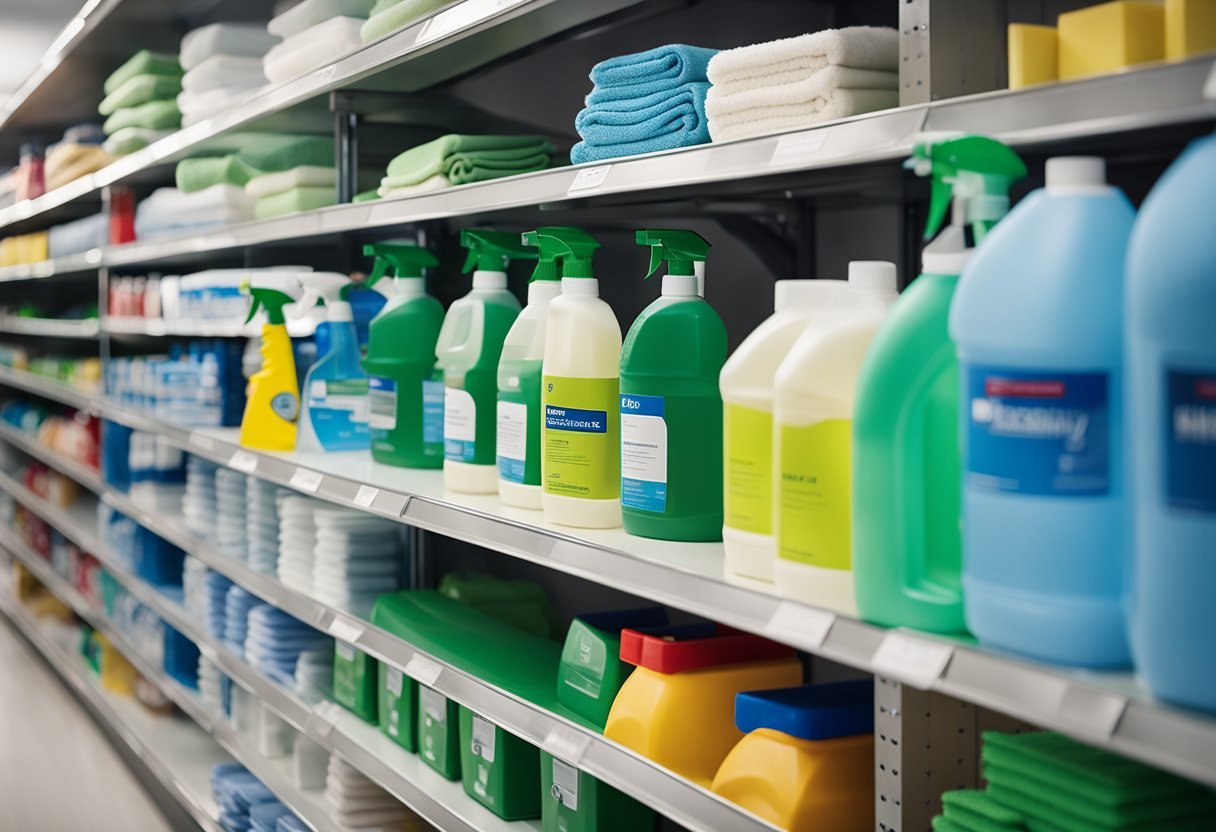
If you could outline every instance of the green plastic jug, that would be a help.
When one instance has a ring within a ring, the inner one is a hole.
[[[461,760],[459,734],[459,705],[436,691],[423,685],[418,685],[417,715],[419,736],[418,753],[426,764],[447,779],[456,780],[461,778]]]

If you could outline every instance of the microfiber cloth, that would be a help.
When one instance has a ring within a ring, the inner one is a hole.
[[[662,91],[674,90],[688,83],[707,82],[707,65],[719,50],[679,44],[671,44],[640,53],[610,58],[595,65],[589,75],[595,87],[587,98],[588,105],[611,101],[645,98]]]
[[[98,112],[102,115],[107,116],[122,108],[133,107],[154,100],[162,100],[174,98],[182,89],[181,77],[151,74],[142,74],[133,77],[105,97],[98,107]]]
[[[406,151],[394,158],[387,167],[387,174],[381,184],[382,192],[419,184],[440,174],[452,185],[465,184],[548,168],[555,147],[542,137],[529,135],[466,135],[450,134]]]
[[[135,225],[137,237],[143,238],[181,231],[235,224],[253,219],[254,213],[254,200],[239,187],[227,184],[219,184],[187,195],[176,188],[160,188],[137,205]]]
[[[191,70],[213,55],[262,57],[280,38],[268,32],[265,25],[252,23],[214,23],[192,30],[182,38],[179,50],[180,65],[186,70]]]
[[[127,127],[119,130],[107,138],[102,146],[106,152],[116,156],[125,155],[139,150],[169,135],[174,131],[170,129],[154,129],[135,127]]]
[[[256,218],[263,219],[312,210],[335,204],[337,200],[334,186],[306,186],[296,188],[257,200],[255,206],[254,214]]]
[[[183,75],[181,82],[181,89],[188,92],[200,92],[219,87],[259,87],[266,84],[266,78],[263,71],[262,58],[258,57],[232,56],[222,54],[211,56]]]
[[[154,52],[145,49],[137,52],[106,79],[103,89],[106,95],[110,95],[129,80],[139,75],[150,74],[180,77],[183,72],[177,56]]]
[[[405,26],[447,4],[451,0],[388,0],[384,2],[378,2],[371,12],[371,16],[362,26],[360,35],[363,42],[367,43]]]
[[[263,59],[263,69],[267,79],[276,84],[283,83],[306,74],[363,46],[360,33],[364,18],[340,16],[328,19],[286,39],[268,52]]]
[[[733,91],[750,87],[773,86],[802,80],[809,74],[829,66],[845,66],[860,69],[897,71],[899,59],[899,38],[896,30],[883,27],[850,27],[841,29],[834,29],[722,51],[708,63],[707,78],[715,86],[729,86]]]
[[[336,183],[336,168],[327,167],[303,165],[290,170],[259,175],[246,182],[246,192],[253,197],[259,199],[285,192],[300,187],[327,187],[334,190]]]
[[[330,137],[301,135],[254,134],[254,138],[243,143],[239,151],[242,160],[254,168],[267,173],[289,170],[302,165],[328,167],[334,164],[335,155],[334,140]]]
[[[983,791],[973,790],[945,792],[942,797],[945,818],[973,832],[1025,832],[1026,828],[1021,814],[999,804]]]
[[[228,156],[193,158],[184,159],[177,164],[175,172],[176,185],[184,194],[202,190],[213,185],[225,183],[242,187],[261,173],[241,160],[239,156],[233,154]]]
[[[141,127],[151,129],[163,129],[174,128],[180,125],[181,115],[175,100],[153,101],[135,107],[118,110],[107,119],[103,126],[107,135],[112,135],[125,127]]]
[[[245,86],[241,87],[218,87],[199,92],[182,92],[176,99],[182,115],[182,127],[189,126],[240,104],[252,98],[259,90],[260,86]]]
[[[583,140],[571,149],[571,159],[575,164],[644,153],[674,149],[708,142],[710,137],[705,110],[705,98],[709,85],[705,83],[689,83],[673,90],[657,92],[649,97],[598,104],[585,108],[576,116],[575,127]]]

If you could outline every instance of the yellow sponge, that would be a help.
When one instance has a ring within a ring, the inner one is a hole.
[[[1010,89],[1019,89],[1029,86],[1057,81],[1059,77],[1058,62],[1058,36],[1055,27],[1027,24],[1010,24],[1008,28],[1008,85]]]
[[[1064,80],[1111,72],[1131,65],[1165,59],[1164,7],[1158,3],[1133,0],[1118,0],[1059,15],[1058,22],[1059,45],[1059,77]]]
[[[1216,50],[1216,0],[1165,0],[1165,49],[1167,60],[1181,60],[1191,56]]]

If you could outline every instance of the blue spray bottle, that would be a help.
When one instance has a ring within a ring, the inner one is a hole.
[[[328,343],[328,351],[309,369],[302,391],[302,407],[297,448],[303,451],[334,451],[368,449],[370,440],[368,417],[368,377],[361,365],[361,357],[351,305],[344,298],[344,293],[352,284],[347,276],[335,273],[314,272],[297,274],[303,293],[299,308],[306,311],[319,301],[326,305],[326,317],[318,327],[318,343]]]

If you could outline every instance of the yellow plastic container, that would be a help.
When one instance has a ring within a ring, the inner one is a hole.
[[[1054,27],[1029,24],[1011,24],[1008,28],[1008,85],[1011,90],[1057,81],[1059,77],[1058,53],[1059,49],[1058,33]]]
[[[631,630],[622,631],[621,660],[638,666],[623,685],[612,706],[604,732],[605,737],[619,743],[694,782],[709,787],[723,759],[744,735],[734,726],[734,696],[742,691],[798,685],[803,671],[792,649],[761,638],[724,629],[719,634],[698,624],[691,629],[692,638],[681,641],[666,641],[672,634],[689,636],[690,628],[668,628],[645,634]]]
[[[1216,51],[1216,0],[1165,0],[1165,52],[1167,60],[1180,60],[1208,52]]]
[[[1107,73],[1145,62],[1163,60],[1165,56],[1165,9],[1160,3],[1137,0],[1118,0],[1059,15],[1058,22],[1059,43],[1059,73],[1061,80],[1066,80]]]

